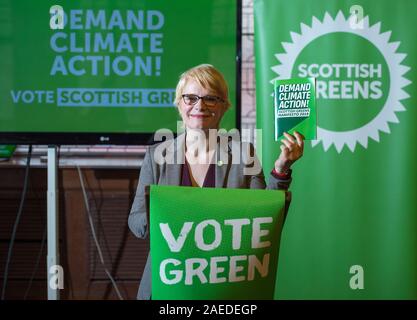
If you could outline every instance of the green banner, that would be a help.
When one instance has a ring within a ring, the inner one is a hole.
[[[261,150],[265,173],[270,170],[279,152],[279,143],[275,142],[271,97],[274,79],[316,77],[317,117],[318,121],[317,140],[306,144],[304,157],[294,165],[292,190],[293,200],[283,234],[278,276],[281,280],[277,285],[278,299],[417,299],[417,149],[412,145],[417,133],[416,85],[417,47],[414,21],[417,14],[417,1],[344,1],[322,0],[314,1],[254,0],[257,107],[257,126],[263,129]]]
[[[237,1],[221,0],[178,0],[174,1],[158,0],[79,1],[67,0],[58,1],[50,0],[35,1],[29,0],[1,1],[0,11],[0,132],[63,132],[150,133],[164,127],[177,132],[178,112],[174,105],[175,90],[180,74],[190,68],[203,63],[210,63],[223,72],[229,85],[232,106],[222,120],[222,127],[229,129],[236,127],[236,103]]]
[[[170,186],[151,186],[150,199],[150,233],[152,265],[152,299],[273,299],[274,295],[280,237],[284,220],[285,192],[274,190],[260,190],[182,187]]]

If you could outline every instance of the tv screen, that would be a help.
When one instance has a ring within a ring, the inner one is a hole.
[[[232,106],[222,119],[221,128],[230,129],[240,127],[240,101],[238,97],[240,77],[240,23],[241,5],[239,0],[157,0],[79,1],[20,0],[4,2],[1,7],[0,38],[0,143],[19,144],[147,144],[156,130],[166,128],[176,132],[179,115],[174,104],[175,88],[180,74],[191,67],[204,63],[211,63],[224,74],[229,87]]]

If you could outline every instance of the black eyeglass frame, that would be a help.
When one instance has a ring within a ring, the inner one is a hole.
[[[197,104],[200,99],[208,106],[217,106],[218,102],[225,103],[225,100],[217,96],[210,95],[200,96],[199,96],[195,94],[182,94],[182,97],[185,104],[189,105],[193,105]],[[205,98],[207,98],[208,97],[213,98],[216,102],[215,104],[211,105],[211,104],[206,102]],[[192,97],[196,98],[198,99],[194,102],[196,103],[187,103],[185,99]]]

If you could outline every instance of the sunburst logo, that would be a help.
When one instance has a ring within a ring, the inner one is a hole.
[[[313,16],[311,26],[301,23],[301,33],[290,32],[292,42],[281,42],[285,52],[274,55],[280,63],[271,68],[277,75],[271,82],[277,79],[285,79],[302,76],[314,76],[318,78],[317,85],[317,95],[319,108],[324,105],[319,111],[318,117],[317,140],[312,141],[313,148],[321,142],[325,152],[333,145],[340,154],[345,146],[354,153],[357,143],[367,149],[369,137],[379,143],[380,139],[380,132],[390,133],[389,123],[400,123],[395,112],[401,112],[406,110],[401,101],[410,97],[403,89],[412,82],[403,77],[411,68],[402,64],[407,54],[397,52],[401,42],[390,42],[391,31],[381,33],[381,22],[370,25],[368,15],[363,20],[363,28],[357,29],[351,28],[350,22],[340,10],[334,19],[327,11],[322,21]],[[355,53],[355,58],[365,62],[349,61],[349,54],[340,49],[348,47]],[[342,45],[331,48],[332,61],[324,61],[330,56],[321,48],[329,48],[335,41]],[[305,63],[306,57],[303,53],[307,50],[311,51],[312,46],[318,49],[306,60],[313,60],[310,64]],[[362,57],[359,50],[367,46],[373,59]],[[321,58],[323,63],[317,63]],[[354,119],[349,122],[345,119]],[[329,112],[333,113],[331,118]]]

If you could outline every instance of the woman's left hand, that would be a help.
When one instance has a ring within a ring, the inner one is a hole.
[[[280,146],[281,150],[280,156],[278,158],[275,163],[275,170],[279,173],[286,173],[294,162],[301,158],[303,154],[304,144],[304,136],[297,132],[294,132],[294,136],[288,133],[284,133],[285,138],[281,140],[282,145]]]

